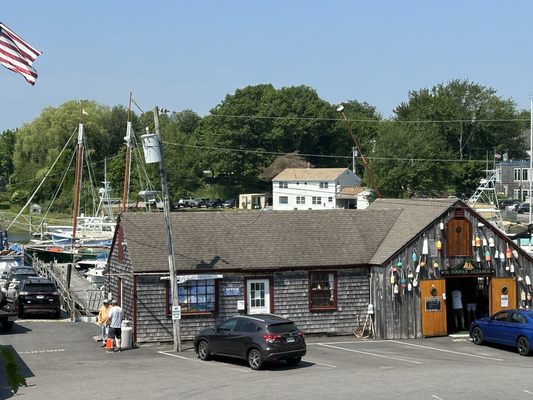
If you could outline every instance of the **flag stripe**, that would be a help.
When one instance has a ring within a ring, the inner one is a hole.
[[[37,77],[38,76],[36,71],[32,66],[33,63],[38,56],[42,54],[41,52],[30,45],[3,24],[0,21],[0,64],[12,71],[21,74],[30,84],[34,85]]]

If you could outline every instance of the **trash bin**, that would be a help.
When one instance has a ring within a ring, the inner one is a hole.
[[[121,327],[122,335],[121,345],[121,349],[128,349],[132,348],[132,326],[131,321],[125,320],[122,323]]]

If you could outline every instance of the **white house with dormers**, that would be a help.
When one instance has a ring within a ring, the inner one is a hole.
[[[272,179],[273,189],[272,201],[274,210],[317,210],[338,209],[357,208],[357,195],[363,191],[356,191],[360,184],[360,179],[354,172],[347,168],[287,168]]]

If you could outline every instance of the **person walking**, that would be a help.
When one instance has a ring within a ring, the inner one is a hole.
[[[108,337],[109,333],[109,320],[108,316],[109,310],[109,300],[104,299],[101,307],[100,307],[98,315],[96,320],[97,324],[101,327],[101,336],[102,342],[101,347],[105,347],[106,341]]]
[[[110,323],[109,334],[109,338],[113,339],[114,343],[113,349],[107,352],[121,352],[121,328],[123,317],[123,310],[118,304],[117,300],[111,300],[111,308],[109,312],[108,316]]]

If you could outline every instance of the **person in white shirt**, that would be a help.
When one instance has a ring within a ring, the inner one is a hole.
[[[461,292],[456,286],[451,294],[452,298],[452,306],[455,324],[455,327],[459,330],[465,330],[464,311],[463,312],[462,296]],[[460,321],[460,326],[459,324]]]
[[[108,352],[121,352],[121,328],[123,317],[123,310],[118,304],[117,300],[112,300],[110,310],[108,314],[109,326],[109,338],[114,340],[114,349]]]

